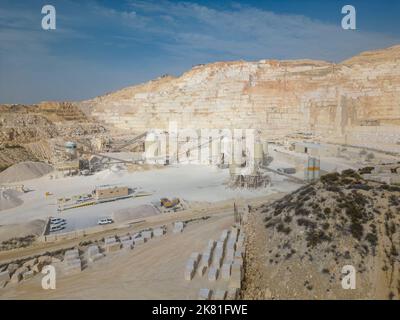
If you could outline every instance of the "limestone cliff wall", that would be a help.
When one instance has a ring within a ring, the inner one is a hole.
[[[285,61],[263,60],[256,62],[221,62],[195,67],[178,78],[166,76],[141,85],[131,87],[81,103],[82,107],[98,119],[119,128],[135,131],[144,131],[151,128],[168,128],[168,121],[176,121],[179,128],[253,128],[261,130],[265,138],[271,139],[297,133],[307,133],[322,141],[347,144],[400,152],[400,45],[386,49],[372,52],[366,52],[338,64],[308,60]]]

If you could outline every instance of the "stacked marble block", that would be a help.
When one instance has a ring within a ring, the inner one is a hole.
[[[87,258],[89,263],[91,263],[95,262],[104,257],[104,256],[100,251],[99,247],[96,245],[92,245],[88,247],[87,252]]]
[[[134,245],[134,241],[130,235],[128,233],[127,235],[119,237],[119,240],[121,244],[122,248],[122,249],[127,250],[133,249]]]
[[[186,266],[184,276],[185,280],[191,281],[194,276],[196,271],[197,266],[198,267],[201,257],[201,255],[197,252],[193,252],[190,257],[186,264]]]
[[[114,237],[109,237],[104,240],[104,247],[106,252],[108,253],[115,252],[121,249],[121,243]]]
[[[181,233],[183,230],[185,225],[184,222],[180,221],[173,223],[173,232],[174,234],[179,233]]]
[[[64,267],[64,271],[66,274],[70,274],[77,273],[82,271],[82,263],[80,257],[79,251],[77,248],[73,249],[72,249],[65,252],[64,257],[63,263]]]
[[[10,279],[10,274],[8,270],[5,270],[0,272],[0,288],[3,288]]]
[[[200,256],[198,253],[193,253],[187,263],[185,271],[185,280],[191,280],[194,276],[197,265],[197,272],[200,277],[204,276],[208,269],[207,277],[210,282],[214,282],[219,279],[228,282],[227,290],[219,289],[213,291],[206,288],[200,289],[198,297],[201,301],[211,299],[218,300],[222,300],[226,299],[231,300],[237,299],[241,287],[241,283],[243,279],[243,261],[245,249],[245,236],[239,225],[235,225],[229,230],[224,230],[221,235],[218,241],[210,240],[206,248]]]

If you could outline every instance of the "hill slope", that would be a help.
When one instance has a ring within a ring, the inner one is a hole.
[[[315,298],[319,299],[352,298],[374,298],[383,299],[400,297],[400,187],[387,185],[363,180],[358,174],[351,170],[346,170],[341,175],[336,173],[323,176],[321,181],[304,187],[269,205],[264,205],[254,210],[249,227],[250,233],[250,250],[247,261],[245,298]],[[353,265],[357,272],[356,290],[345,290],[341,287],[342,269],[346,265]]]

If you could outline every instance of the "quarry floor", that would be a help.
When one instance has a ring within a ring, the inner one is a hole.
[[[181,165],[179,166],[170,166],[159,169],[137,172],[104,170],[91,176],[79,176],[51,179],[47,176],[37,179],[21,182],[32,191],[23,194],[20,198],[24,201],[22,205],[11,209],[0,211],[0,225],[14,224],[36,219],[44,219],[50,216],[58,216],[67,219],[67,227],[61,232],[66,232],[85,228],[97,225],[98,218],[110,217],[114,211],[139,206],[145,204],[158,203],[160,198],[167,197],[171,198],[176,197],[189,201],[214,202],[240,197],[249,198],[272,194],[283,191],[287,192],[298,188],[299,184],[287,181],[285,177],[272,173],[272,186],[258,190],[232,190],[225,185],[229,180],[229,169],[219,169],[214,167],[199,165]],[[90,206],[57,212],[56,199],[91,192],[96,186],[106,184],[119,184],[149,192],[152,195],[138,198],[131,198]],[[51,192],[53,196],[45,197],[45,192]]]

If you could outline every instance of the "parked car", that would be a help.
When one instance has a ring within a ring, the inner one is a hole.
[[[103,225],[110,224],[114,222],[111,218],[103,218],[98,220],[98,225]]]
[[[50,232],[54,232],[59,231],[65,229],[65,225],[51,225],[50,228]]]
[[[53,217],[51,219],[50,217],[50,222],[51,224],[55,224],[64,223],[62,222],[66,223],[66,219],[61,218],[57,218]]]

